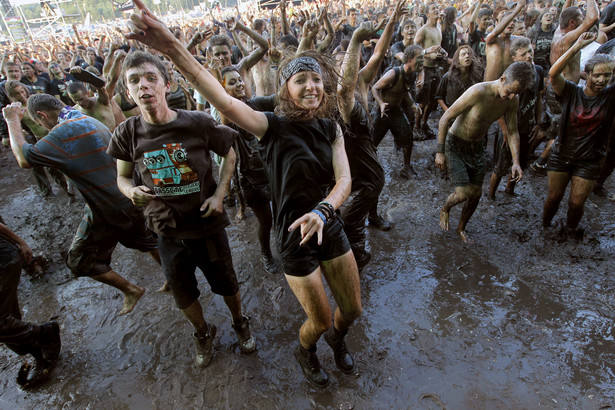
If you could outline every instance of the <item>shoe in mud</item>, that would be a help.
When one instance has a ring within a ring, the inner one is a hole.
[[[47,380],[52,370],[55,366],[56,361],[50,361],[46,360],[41,357],[35,357],[34,365],[27,363],[23,364],[18,373],[17,382],[22,388],[27,389],[37,386]]]
[[[331,327],[324,335],[325,340],[332,349],[334,353],[334,356],[337,367],[344,373],[350,373],[354,368],[354,360],[345,343],[345,334],[341,334],[334,329],[334,326]]]
[[[391,229],[391,223],[380,215],[375,216],[377,217],[368,217],[368,224],[372,227],[383,231],[387,231]]]
[[[61,349],[60,329],[58,323],[54,321],[48,322],[41,325],[41,331],[42,339],[40,344],[42,353],[43,359],[50,362],[56,361],[58,359]]]
[[[362,272],[365,266],[370,262],[371,258],[371,253],[367,251],[364,250],[360,251],[353,250],[353,251],[358,269],[359,272]]]
[[[207,335],[203,336],[199,336],[198,333],[193,333],[193,337],[195,341],[196,351],[196,365],[201,368],[206,367],[210,362],[213,356],[213,340],[216,334],[217,329],[215,325],[209,323],[208,331]]]
[[[538,157],[540,158],[534,162],[530,165],[530,169],[536,173],[542,175],[546,175],[546,172],[547,160],[542,157]]]
[[[316,348],[312,351],[305,349],[299,344],[295,350],[294,355],[301,367],[305,377],[313,386],[324,388],[329,384],[329,377],[326,371],[321,368],[316,352]]]
[[[249,328],[249,324],[250,318],[244,315],[239,323],[233,323],[232,326],[237,336],[238,340],[238,345],[242,353],[250,353],[256,350],[256,346],[255,339],[251,333]]]
[[[279,272],[279,269],[277,264],[275,260],[272,256],[267,256],[263,255],[262,257],[261,255],[261,261],[263,264],[265,271],[270,274],[275,274]]]
[[[421,130],[424,136],[424,140],[428,140],[435,139],[436,137],[436,135],[430,127],[425,123],[421,128]]]

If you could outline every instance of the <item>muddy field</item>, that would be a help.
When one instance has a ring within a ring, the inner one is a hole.
[[[6,223],[29,243],[35,254],[43,254],[52,262],[46,275],[34,279],[23,274],[19,294],[25,318],[36,323],[54,318],[60,322],[64,348],[57,366],[47,384],[27,392],[19,390],[14,378],[23,359],[0,346],[0,408],[108,408],[337,408],[341,409],[404,408],[572,408],[599,409],[615,407],[615,350],[614,309],[615,203],[592,195],[586,205],[585,234],[582,240],[564,239],[556,230],[539,227],[547,179],[527,172],[514,197],[503,194],[503,184],[494,203],[483,197],[467,229],[476,244],[465,246],[453,231],[443,233],[438,226],[438,211],[453,186],[435,173],[432,163],[435,141],[416,142],[413,163],[418,175],[407,181],[398,176],[402,155],[395,152],[389,135],[379,151],[388,177],[379,208],[395,223],[391,232],[369,231],[369,242],[373,258],[362,274],[363,313],[347,339],[357,361],[356,374],[346,376],[335,368],[332,353],[323,339],[318,345],[322,365],[330,371],[332,383],[325,391],[309,387],[292,355],[303,313],[282,276],[267,275],[260,265],[254,215],[228,229],[236,269],[241,282],[245,311],[251,318],[259,349],[251,355],[240,355],[222,298],[211,296],[203,277],[199,275],[206,318],[218,326],[214,360],[204,371],[194,367],[190,325],[175,308],[171,295],[154,292],[164,282],[160,268],[146,256],[119,246],[114,255],[114,269],[148,290],[132,314],[117,317],[123,299],[115,289],[87,279],[73,279],[62,262],[82,214],[82,201],[69,205],[66,195],[55,186],[56,198],[42,200],[29,172],[18,168],[8,149],[0,151],[0,212]],[[460,206],[451,211],[451,226],[457,225]],[[609,180],[605,187],[615,194],[615,184]],[[555,221],[566,216],[564,203]]]

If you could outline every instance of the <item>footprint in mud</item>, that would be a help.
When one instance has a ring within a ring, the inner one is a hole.
[[[446,409],[446,406],[439,397],[439,396],[434,393],[427,393],[422,395],[419,399],[419,402],[424,405],[428,406],[429,408],[433,408],[432,405],[438,406],[434,408],[445,409]]]

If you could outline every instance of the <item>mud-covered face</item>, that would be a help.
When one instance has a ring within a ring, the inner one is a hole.
[[[553,13],[549,12],[545,12],[547,13],[544,13],[541,19],[541,24],[546,26],[550,26],[553,22],[554,17]]]
[[[348,15],[348,21],[351,26],[356,26],[356,25],[358,18],[358,12],[354,11]]]
[[[411,60],[410,61],[408,65],[408,70],[406,70],[406,73],[415,72],[419,72],[422,70],[424,62],[424,57],[422,53],[420,53]]]
[[[587,74],[587,87],[593,92],[597,94],[601,92],[609,83],[613,75],[613,66],[606,64],[596,64],[593,69],[592,72]]]
[[[408,24],[403,28],[402,35],[405,41],[406,40],[414,40],[416,33],[416,27],[412,24]]]
[[[471,66],[472,62],[470,51],[468,48],[463,48],[459,53],[459,62],[460,66],[466,68],[470,66]]]
[[[492,17],[488,15],[483,15],[479,20],[479,30],[483,31],[484,32],[492,23]]]
[[[231,58],[231,52],[230,48],[226,45],[221,45],[217,46],[212,46],[212,53],[214,57],[219,60],[222,67],[226,67],[232,65]]]
[[[515,81],[510,83],[506,83],[505,79],[501,77],[500,82],[500,86],[498,92],[501,98],[507,100],[513,99],[517,95],[521,92],[521,87],[518,81]]]
[[[22,71],[26,78],[32,78],[34,75],[35,77],[35,72],[33,68],[26,64],[22,65]]]
[[[527,62],[533,65],[533,61],[534,51],[530,44],[529,46],[519,48],[512,57],[514,62]]]
[[[159,71],[158,67],[151,63],[145,63],[139,66],[129,68],[126,72],[126,85],[130,95],[142,111],[147,111],[152,112],[167,107],[166,96],[170,89],[170,85],[166,83],[161,72]]]

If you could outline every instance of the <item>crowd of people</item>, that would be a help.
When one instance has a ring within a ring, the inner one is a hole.
[[[74,36],[4,50],[0,67],[5,78],[0,84],[0,103],[3,108],[0,135],[21,168],[32,168],[42,197],[54,196],[48,173],[74,202],[77,189],[85,201],[84,216],[68,252],[67,264],[72,272],[114,287],[125,295],[120,315],[131,312],[145,291],[109,266],[116,243],[148,253],[162,268],[166,281],[162,289],[171,292],[177,306],[194,328],[197,366],[205,367],[211,361],[217,326],[204,318],[195,271],[199,266],[214,293],[224,297],[241,352],[250,354],[258,347],[242,302],[225,227],[231,223],[224,206],[238,202],[237,218],[243,218],[248,206],[256,215],[263,270],[283,275],[305,313],[294,355],[309,383],[327,387],[330,375],[320,366],[315,346],[322,335],[333,351],[337,368],[351,373],[356,365],[344,339],[362,310],[359,272],[371,261],[365,225],[387,231],[392,224],[378,212],[378,198],[386,182],[377,149],[389,130],[402,157],[398,177],[413,178],[412,153],[414,142],[433,139],[435,163],[455,186],[440,210],[440,228],[448,230],[451,207],[464,204],[456,231],[463,241],[472,242],[465,229],[482,196],[488,144],[494,148],[494,164],[487,196],[494,201],[502,178],[506,178],[505,194],[511,194],[527,169],[549,175],[542,225],[550,226],[570,183],[570,191],[564,231],[577,237],[585,203],[590,194],[609,195],[602,186],[615,167],[613,128],[615,87],[610,87],[615,61],[611,56],[615,40],[615,3],[538,0],[510,3],[500,0],[407,2],[403,0],[348,5],[342,0],[286,4],[283,0],[268,10],[254,5],[243,8],[213,9],[198,19],[157,18],[140,0],[134,0],[136,8],[125,28],[81,32],[75,27]],[[56,321],[37,325],[22,320],[17,299],[20,270],[33,256],[25,241],[0,222],[1,285],[0,340],[19,355],[32,354],[34,363],[21,369],[17,382],[27,388],[45,381],[61,350],[60,329]],[[325,294],[324,277],[337,305],[333,312]],[[272,253],[270,238],[273,231],[278,259]],[[437,134],[428,124],[439,116]]]

